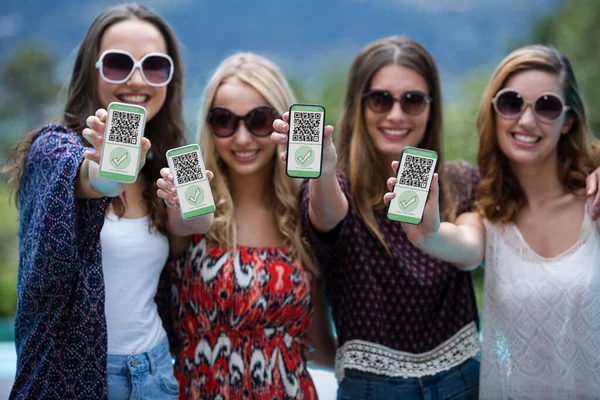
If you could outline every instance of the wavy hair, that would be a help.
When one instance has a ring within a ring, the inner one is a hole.
[[[585,106],[571,64],[564,54],[553,48],[537,45],[530,45],[515,50],[504,59],[495,70],[483,95],[477,120],[477,129],[479,140],[477,161],[481,176],[481,181],[477,190],[478,199],[476,206],[479,213],[490,221],[503,223],[513,221],[525,202],[524,194],[505,156],[498,145],[495,124],[495,113],[491,100],[505,85],[508,79],[517,73],[530,70],[544,71],[556,75],[563,89],[563,95],[566,105],[570,107],[568,114],[574,121],[569,132],[561,136],[557,145],[559,168],[559,181],[568,191],[573,192],[586,186],[586,177],[598,166],[598,158],[593,149],[593,140],[587,120]]]
[[[200,136],[199,140],[204,156],[206,168],[214,172],[214,177],[211,182],[211,187],[217,201],[214,222],[207,235],[209,239],[220,245],[227,246],[232,253],[237,246],[236,229],[234,214],[234,206],[228,174],[228,167],[218,154],[214,138],[206,122],[206,117],[213,104],[217,91],[222,83],[235,78],[255,89],[282,116],[295,101],[289,85],[276,65],[264,58],[252,53],[237,53],[223,60],[208,82],[198,116]],[[303,264],[315,275],[319,274],[310,248],[303,238],[299,210],[299,189],[296,181],[287,177],[284,164],[278,158],[278,151],[273,156],[273,174],[272,179],[275,196],[273,211],[278,229],[284,239],[284,244],[290,248],[290,256],[299,257]],[[284,149],[279,145],[279,151]]]
[[[68,91],[68,96],[61,122],[76,133],[84,143],[87,143],[81,134],[86,125],[87,116],[94,115],[97,109],[103,107],[94,95],[97,91],[97,71],[94,65],[99,57],[100,44],[104,33],[109,27],[119,22],[132,19],[149,22],[160,31],[166,43],[168,53],[174,61],[174,71],[172,79],[168,85],[165,102],[157,114],[146,124],[144,136],[152,142],[152,150],[142,170],[145,186],[142,195],[152,221],[152,225],[165,234],[167,214],[165,204],[156,197],[155,181],[160,178],[160,169],[166,165],[166,151],[182,144],[184,140],[184,130],[182,110],[183,69],[177,39],[172,29],[160,16],[140,4],[125,4],[107,8],[96,17],[87,32],[79,48],[75,61]],[[18,144],[9,158],[11,165],[7,164],[3,171],[10,174],[9,182],[16,190],[16,203],[18,204],[21,177],[30,148],[40,129],[35,129],[24,137]],[[120,197],[114,197],[111,204],[119,217],[125,214],[125,203]]]

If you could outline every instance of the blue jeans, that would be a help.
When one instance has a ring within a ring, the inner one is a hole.
[[[470,359],[450,370],[433,375],[420,378],[411,378],[391,377],[364,372],[352,369],[345,370],[343,379],[340,383],[337,396],[338,400],[388,400],[396,399],[409,400],[413,399],[426,400],[457,400],[478,399],[480,362],[475,359]]]
[[[178,399],[179,395],[178,383],[174,376],[172,360],[167,339],[163,339],[159,344],[147,352],[133,355],[114,355],[108,354],[107,362],[108,400],[123,400],[128,399],[132,400],[147,399]]]

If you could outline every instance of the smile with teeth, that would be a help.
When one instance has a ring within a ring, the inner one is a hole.
[[[542,138],[538,136],[520,135],[522,134],[513,133],[512,136],[516,139],[522,142],[531,143],[535,143],[539,142]]]
[[[239,152],[234,151],[233,153],[236,157],[241,158],[249,158],[255,155],[260,151],[258,150],[254,150],[250,151]]]
[[[409,133],[410,129],[404,129],[400,130],[392,129],[382,129],[382,132],[387,135],[394,136],[403,136]]]
[[[145,95],[121,95],[119,98],[125,102],[132,103],[144,103],[148,100],[149,96]]]

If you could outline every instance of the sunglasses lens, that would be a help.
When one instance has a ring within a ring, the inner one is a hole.
[[[267,136],[273,132],[273,123],[276,118],[275,114],[272,109],[265,107],[259,107],[251,111],[246,120],[247,127],[251,132],[257,136]]]
[[[407,92],[402,95],[401,103],[403,111],[411,115],[417,115],[421,113],[425,109],[426,105],[426,97],[425,93],[419,92]]]
[[[132,69],[134,64],[133,60],[129,56],[125,54],[117,53],[107,53],[104,57],[102,61],[102,72],[105,77],[110,80],[117,81],[122,81],[128,76]]]
[[[145,59],[142,65],[143,70],[146,77],[150,83],[157,84],[163,84],[168,81],[168,80],[171,75],[172,66],[170,60],[166,57],[157,55],[153,55]]]
[[[207,121],[213,132],[216,136],[225,137],[229,136],[235,132],[237,119],[231,111],[223,109],[216,108],[209,112]]]
[[[388,92],[384,91],[374,91],[369,94],[366,98],[367,105],[370,109],[376,113],[381,113],[389,111],[392,108],[394,101],[393,97]]]
[[[496,105],[497,112],[502,115],[506,117],[514,117],[520,114],[524,103],[521,95],[516,92],[504,92],[497,98]]]
[[[562,114],[563,109],[563,105],[559,98],[555,96],[551,95],[544,95],[538,99],[535,104],[535,111],[538,116],[542,119],[549,121],[553,121],[559,118]]]

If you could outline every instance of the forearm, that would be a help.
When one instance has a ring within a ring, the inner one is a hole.
[[[477,267],[481,262],[483,258],[485,249],[485,244],[484,239],[481,234],[476,228],[466,225],[456,225],[452,223],[444,222],[440,224],[439,232],[430,235],[428,238],[418,245],[423,251],[434,257],[452,264],[462,270],[471,270]]]
[[[168,214],[167,229],[172,235],[179,236],[187,236],[200,233],[201,234],[208,232],[211,227],[214,220],[214,213],[211,213],[195,218],[189,220],[183,219],[179,210],[168,208]]]
[[[341,222],[348,212],[348,201],[341,188],[335,174],[322,176],[318,179],[309,181],[309,218],[312,224],[318,231],[325,232],[332,230]]]
[[[85,159],[82,163],[76,180],[75,191],[76,196],[80,198],[89,198],[116,197],[126,190],[127,184],[107,179],[100,176],[99,165],[95,162],[90,162],[89,160]]]

